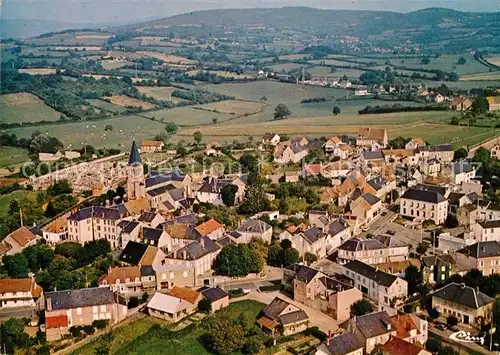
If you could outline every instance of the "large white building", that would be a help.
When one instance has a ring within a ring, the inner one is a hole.
[[[444,223],[447,217],[448,211],[448,200],[443,195],[436,191],[424,190],[422,189],[410,188],[401,196],[400,203],[400,214],[403,216],[424,220],[431,220],[438,225]]]

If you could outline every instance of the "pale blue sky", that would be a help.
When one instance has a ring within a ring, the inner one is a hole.
[[[158,0],[5,0],[1,1],[3,18],[24,18],[50,20],[57,20],[67,22],[90,23],[102,23],[136,21],[149,18],[167,17],[177,14],[198,10],[224,8],[305,6],[334,9],[385,10],[403,12],[407,12],[429,7],[445,7],[463,11],[486,12],[495,12],[500,11],[500,0],[357,0],[225,0],[176,0],[172,1]]]

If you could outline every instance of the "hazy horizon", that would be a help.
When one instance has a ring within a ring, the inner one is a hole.
[[[167,2],[156,0],[63,0],[33,0],[29,1],[11,0],[4,0],[2,5],[2,17],[6,19],[22,19],[56,21],[84,24],[105,24],[131,22],[137,22],[154,18],[162,18],[193,11],[214,9],[279,7],[292,6],[306,6],[324,9],[351,10],[377,10],[403,12],[409,12],[430,7],[442,7],[460,11],[479,12],[500,12],[500,2],[496,0],[415,0],[411,2],[399,0],[352,0],[347,2],[339,0],[284,0],[280,1],[272,0],[232,0],[228,1],[214,0],[191,0]]]

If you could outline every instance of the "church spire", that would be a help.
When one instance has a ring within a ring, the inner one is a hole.
[[[134,140],[131,149],[128,162],[128,165],[135,165],[140,164],[142,163],[141,159],[136,143],[135,138]]]

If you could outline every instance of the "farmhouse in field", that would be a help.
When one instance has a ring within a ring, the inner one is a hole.
[[[150,153],[159,152],[163,149],[164,145],[165,144],[161,141],[149,140],[146,140],[142,141],[140,149],[142,153]]]
[[[453,110],[460,111],[466,111],[472,108],[472,101],[470,98],[464,97],[454,97],[451,102],[449,107]]]
[[[387,129],[367,127],[360,127],[358,131],[358,135],[356,141],[356,146],[368,146],[372,147],[378,144],[382,148],[386,148],[388,144],[388,138]]]
[[[487,98],[489,111],[495,111],[500,110],[500,96],[491,96]]]
[[[275,133],[267,132],[269,133],[265,133],[262,138],[262,144],[265,145],[277,145],[280,141],[280,136],[276,133]]]

